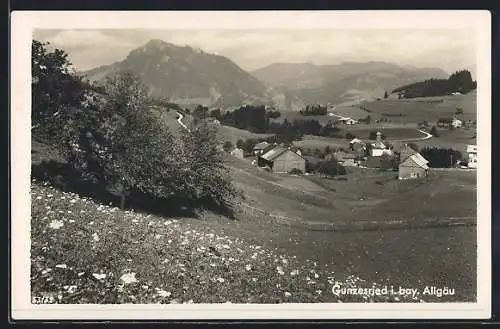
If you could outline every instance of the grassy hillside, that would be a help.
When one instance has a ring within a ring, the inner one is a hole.
[[[245,140],[248,139],[257,139],[272,136],[272,134],[260,134],[254,133],[249,131],[228,126],[224,125],[218,125],[218,136],[221,141],[231,141],[234,146],[239,139]]]
[[[365,103],[359,105],[371,111],[370,116],[374,119],[389,115],[390,120],[396,122],[417,123],[424,120],[431,122],[436,122],[439,118],[446,117],[452,117],[455,113],[457,108],[462,108],[464,114],[459,117],[465,120],[476,120],[476,91],[465,95],[436,97],[405,99],[387,99]],[[404,116],[398,117],[393,116],[401,114]]]
[[[335,282],[353,286],[398,285],[422,288],[427,285],[446,285],[460,288],[454,296],[440,298],[431,296],[389,296],[390,301],[444,301],[448,300],[473,301],[475,294],[475,226],[463,227],[345,232],[313,231],[299,225],[285,225],[268,216],[255,218],[244,216],[235,221],[212,213],[199,212],[193,217],[174,215],[159,216],[130,210],[123,211],[75,194],[62,192],[41,181],[34,180],[32,184],[32,272],[33,295],[51,295],[60,303],[136,303],[245,302],[258,303],[293,302],[384,301],[384,297],[352,299],[332,295],[329,291]],[[475,209],[475,177],[468,172],[439,173],[428,183],[407,182],[404,186],[394,179],[394,173],[369,170],[349,172],[345,181],[272,174],[251,166],[249,161],[228,157],[232,178],[246,196],[245,203],[273,214],[315,222],[321,221],[337,223],[364,220],[386,221],[398,217],[419,221],[424,215],[465,216]],[[43,143],[33,142],[33,158],[38,160],[57,159],[57,153]]]

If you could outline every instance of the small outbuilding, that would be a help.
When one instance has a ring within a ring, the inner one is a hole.
[[[287,173],[295,169],[305,172],[306,166],[306,159],[289,148],[281,146],[276,146],[263,154],[258,156],[257,163],[259,167],[269,167],[273,172],[280,173]]]
[[[398,178],[401,180],[422,178],[427,176],[429,171],[428,162],[425,158],[422,157],[419,153],[415,153],[404,160],[399,164],[399,169]]]

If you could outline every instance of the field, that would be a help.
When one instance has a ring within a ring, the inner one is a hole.
[[[404,123],[417,123],[425,120],[432,123],[436,122],[439,118],[448,117],[453,117],[457,108],[462,108],[463,114],[458,116],[459,119],[468,120],[476,120],[476,93],[472,92],[466,95],[437,97],[406,99],[389,99],[364,103],[359,105],[371,111],[371,113],[366,113],[371,115],[372,119],[377,119],[388,114],[387,118],[393,122]],[[400,117],[396,116],[400,114],[404,115]]]
[[[394,179],[396,173],[353,169],[346,176],[347,180],[323,179],[316,176],[304,177],[272,174],[250,165],[250,161],[227,157],[234,183],[245,195],[244,203],[267,212],[269,216],[252,217],[244,216],[235,221],[213,213],[199,212],[195,218],[174,216],[169,217],[121,210],[73,193],[62,192],[39,180],[32,182],[32,281],[34,294],[49,293],[61,303],[140,303],[255,302],[295,302],[356,301],[330,294],[334,281],[353,286],[391,285],[423,288],[430,285],[456,288],[456,295],[440,298],[433,296],[392,296],[390,301],[475,301],[476,235],[475,226],[410,229],[385,229],[345,232],[311,230],[303,223],[318,223],[348,224],[367,220],[385,223],[397,218],[415,222],[430,216],[455,217],[475,217],[475,173],[455,171],[435,172],[428,182],[400,182]],[[45,158],[57,158],[47,145],[34,141],[32,155],[35,165]],[[300,220],[292,226],[276,221],[273,216]],[[364,296],[361,301],[383,301],[387,299],[371,299]]]
[[[472,145],[476,144],[476,139],[474,136],[474,130],[470,130],[463,128],[459,129],[447,130],[439,130],[439,137],[432,138],[427,140],[415,142],[420,148],[427,147],[452,148],[460,151],[464,155],[466,155],[467,145]]]
[[[349,141],[345,139],[330,138],[326,137],[309,135],[304,135],[300,141],[294,141],[293,144],[298,147],[305,149],[309,149],[307,148],[313,149],[318,148],[322,149],[322,150],[328,146],[332,148],[347,148],[349,145]]]
[[[231,141],[234,146],[239,139],[245,140],[248,139],[257,139],[272,136],[272,134],[261,134],[253,133],[249,131],[228,126],[224,125],[218,125],[218,138],[223,142],[227,141]]]

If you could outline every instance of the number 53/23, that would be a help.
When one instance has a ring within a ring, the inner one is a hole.
[[[33,297],[32,298],[32,304],[51,304],[55,303],[55,298],[52,296],[35,296]]]

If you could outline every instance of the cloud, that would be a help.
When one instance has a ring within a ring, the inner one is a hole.
[[[245,69],[251,70],[268,65],[274,62],[312,62],[318,64],[335,64],[341,61],[380,60],[406,65],[441,67],[452,71],[456,66],[475,64],[475,42],[472,31],[444,29],[440,30],[389,30],[363,29],[308,30],[302,29],[290,30],[122,30],[40,30],[35,36],[51,42],[56,46],[65,49],[70,55],[75,66],[80,69],[85,69],[111,63],[122,59],[133,49],[140,46],[151,39],[160,39],[178,45],[188,45],[202,49],[208,52],[220,54],[229,58]]]

